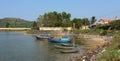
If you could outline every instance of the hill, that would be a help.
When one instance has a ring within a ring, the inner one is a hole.
[[[2,18],[4,19],[0,19],[0,28],[2,28],[6,27],[6,24],[9,23],[9,27],[15,28],[19,28],[28,27],[26,28],[32,27],[30,26],[34,23],[32,21],[28,21],[23,19],[17,18]]]

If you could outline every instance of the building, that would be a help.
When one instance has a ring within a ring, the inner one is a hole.
[[[80,29],[83,30],[85,29],[89,29],[89,26],[81,26]]]
[[[103,18],[105,19],[100,19],[98,22],[101,24],[107,24],[112,21],[110,20],[112,19]]]
[[[72,30],[72,27],[39,27],[39,30],[45,31],[52,30],[56,30],[54,31],[59,30]]]
[[[119,20],[118,16],[115,16],[114,20],[113,18],[112,20],[107,18],[103,18],[98,21],[97,21],[89,26],[91,27],[89,28],[92,28],[97,25],[102,24],[106,24],[110,23],[110,22],[115,20]]]

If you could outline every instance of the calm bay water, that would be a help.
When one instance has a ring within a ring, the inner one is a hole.
[[[81,50],[80,48],[80,53],[68,54],[61,54],[59,49],[55,49],[54,46],[54,44],[49,42],[46,40],[42,41],[44,40],[36,40],[33,36],[29,35],[24,35],[24,33],[22,32],[0,32],[0,61],[68,61],[69,58],[75,55],[83,54],[81,52],[83,52],[82,48]]]

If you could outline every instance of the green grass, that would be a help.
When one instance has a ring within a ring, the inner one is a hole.
[[[120,32],[118,31],[116,32],[115,30],[113,36],[114,34],[115,38],[112,43],[106,50],[98,59],[98,61],[119,61],[120,59],[120,52],[117,51],[120,50]]]
[[[71,31],[74,33],[78,33],[87,34],[99,34],[103,31],[105,30],[99,29],[95,29],[89,30],[85,29],[87,30],[80,30],[76,29]]]
[[[75,42],[80,45],[84,45],[84,44],[86,40],[83,38],[79,39],[76,39]]]

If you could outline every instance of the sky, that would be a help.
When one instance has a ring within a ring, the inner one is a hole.
[[[0,18],[10,17],[13,18],[13,17],[16,18],[20,18],[32,21],[35,21],[38,17],[40,15],[44,15],[42,14],[47,13],[53,11],[62,12],[64,11],[68,13],[71,13],[71,17],[72,19],[75,18],[86,18],[86,17],[90,19],[93,16],[95,16],[98,21],[101,18],[107,18],[114,19],[115,15],[116,16],[120,17],[120,8],[119,6],[120,0],[0,0]]]

